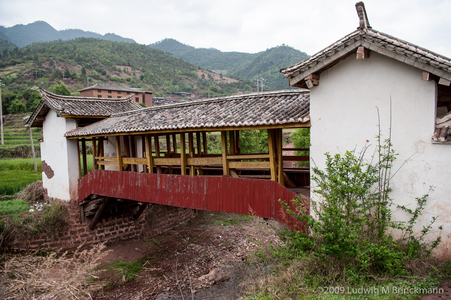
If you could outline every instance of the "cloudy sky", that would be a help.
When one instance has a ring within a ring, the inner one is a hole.
[[[214,48],[224,51],[232,51],[256,53],[278,45],[286,44],[311,55],[356,29],[358,25],[358,19],[355,7],[356,0],[285,0],[281,1],[271,0],[137,0],[39,0],[0,0],[0,25],[8,27],[18,24],[27,24],[39,20],[45,21],[58,30],[75,28],[104,34],[110,32],[133,39],[140,44],[150,44],[166,38],[173,38],[183,43],[199,48]],[[405,40],[451,58],[451,0],[365,0],[365,5],[371,26],[375,29]]]

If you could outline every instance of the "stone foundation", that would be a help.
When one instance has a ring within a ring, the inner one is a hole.
[[[155,204],[150,204],[136,221],[131,214],[101,219],[97,224],[94,230],[89,230],[88,226],[88,222],[81,223],[80,208],[76,200],[71,200],[68,206],[70,214],[69,225],[61,232],[56,236],[50,236],[43,234],[30,236],[26,239],[15,240],[12,245],[16,249],[31,249],[39,247],[47,249],[68,249],[75,248],[82,244],[87,245],[94,244],[100,242],[112,242],[121,240],[142,239],[151,238],[171,229],[176,226],[183,225],[196,214],[194,210]]]

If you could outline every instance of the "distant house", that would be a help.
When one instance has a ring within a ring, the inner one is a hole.
[[[152,92],[148,91],[142,91],[136,88],[132,88],[112,85],[105,85],[98,84],[79,90],[80,96],[85,97],[93,97],[111,99],[115,99],[128,97],[133,94],[134,96],[133,100],[137,103],[143,103],[147,106],[153,106]]]
[[[451,121],[451,59],[371,28],[362,1],[356,5],[360,23],[358,29],[300,63],[281,70],[291,86],[310,89],[311,146],[309,154],[317,167],[325,169],[325,152],[333,154],[355,149],[360,150],[366,145],[374,145],[366,152],[368,159],[377,141],[379,117],[376,108],[379,109],[382,139],[387,139],[391,128],[391,139],[394,151],[399,154],[395,163],[391,185],[393,189],[392,197],[397,204],[413,209],[417,206],[415,198],[429,193],[428,203],[418,222],[417,233],[435,216],[437,216],[436,227],[443,224],[442,241],[435,253],[439,258],[451,259],[451,142],[448,135]],[[409,217],[402,211],[396,209],[393,216],[397,220],[405,220]],[[431,241],[441,233],[437,230],[432,232]],[[319,197],[312,190],[311,198]]]

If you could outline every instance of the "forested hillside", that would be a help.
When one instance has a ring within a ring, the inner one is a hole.
[[[257,86],[255,82],[257,78],[264,78],[265,90],[272,90],[285,89],[289,88],[288,83],[279,72],[280,69],[297,63],[307,58],[307,54],[285,45],[276,47],[254,54],[234,52],[222,52],[216,49],[195,48],[172,39],[166,39],[159,42],[149,45],[150,46],[170,53],[186,61],[200,66],[207,69],[214,70],[235,78],[250,80],[253,82],[253,86]]]
[[[83,37],[90,37],[113,41],[136,43],[132,39],[120,37],[120,36],[110,33],[103,35],[97,33],[84,31],[79,29],[70,29],[58,31],[44,21],[38,21],[25,25],[20,24],[7,28],[0,25],[0,40],[7,40],[13,43],[19,47],[23,47],[34,42],[44,42],[58,40],[64,40],[62,41]]]
[[[0,66],[0,78],[6,86],[2,92],[4,112],[9,113],[32,109],[37,97],[36,86],[43,86],[49,90],[60,81],[68,85],[72,93],[84,87],[97,83],[122,85],[153,91],[155,96],[163,96],[167,93],[180,92],[192,92],[202,96],[209,95],[214,96],[234,94],[243,90],[250,90],[249,81],[232,82],[226,78],[217,76],[198,67],[157,49],[135,43],[122,43],[90,38],[80,38],[69,41],[57,41],[37,43],[21,48],[15,48],[1,57]]]

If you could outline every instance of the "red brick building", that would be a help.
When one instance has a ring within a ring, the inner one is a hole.
[[[143,103],[147,106],[153,106],[152,92],[146,91],[142,91],[136,88],[132,88],[112,85],[105,85],[98,84],[79,90],[80,96],[85,97],[109,98],[113,99],[124,98],[134,94],[134,99],[136,103]]]

